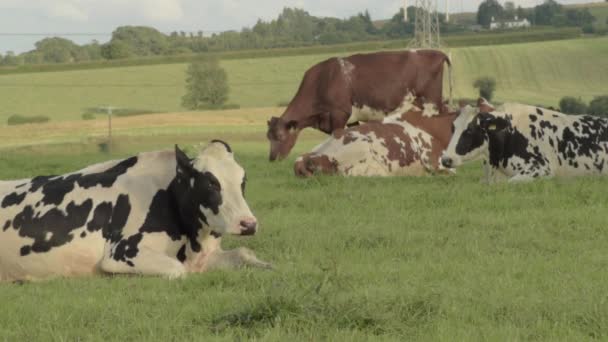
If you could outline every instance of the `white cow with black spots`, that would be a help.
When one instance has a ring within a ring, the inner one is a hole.
[[[243,168],[236,162],[229,146],[222,141],[214,141],[202,150],[195,159],[190,159],[176,146],[175,151],[165,151],[142,153],[127,159],[96,164],[76,172],[60,176],[42,176],[29,179],[0,182],[0,280],[5,281],[42,279],[57,276],[72,276],[102,273],[122,273],[164,276],[170,278],[181,277],[190,272],[200,272],[215,268],[249,265],[269,268],[269,263],[258,260],[252,251],[242,248],[226,251],[220,248],[222,234],[251,235],[257,231],[257,221],[244,199],[245,175]]]
[[[541,177],[563,177],[589,175],[603,175],[608,173],[608,119],[587,115],[569,115],[538,107],[514,103],[507,103],[496,109],[481,98],[477,107],[468,106],[463,108],[460,115],[454,122],[454,134],[447,149],[443,153],[441,160],[444,167],[451,168],[456,167],[467,161],[482,158],[488,162],[486,175],[488,180],[498,171],[508,177],[510,182],[527,181]]]

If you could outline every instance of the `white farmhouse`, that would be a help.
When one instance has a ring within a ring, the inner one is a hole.
[[[492,17],[492,20],[490,24],[490,30],[501,29],[506,29],[527,28],[531,26],[531,24],[529,20],[525,18],[521,20],[519,20],[518,16],[515,16],[513,21],[496,21],[494,17]]]

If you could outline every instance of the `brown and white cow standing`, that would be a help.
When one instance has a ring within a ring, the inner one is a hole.
[[[382,52],[367,54],[358,54],[343,58],[331,58],[315,65],[306,71],[296,94],[281,117],[272,117],[268,122],[267,138],[270,142],[270,160],[281,159],[287,156],[296,142],[299,132],[305,128],[312,127],[329,134],[351,123],[371,121],[380,121],[391,114],[403,113],[410,94],[434,104],[438,107],[442,106],[443,64],[451,65],[449,58],[441,51],[431,50],[412,50],[408,51]]]
[[[439,161],[442,152],[448,145],[452,135],[451,130],[452,124],[458,113],[450,113],[446,110],[429,115],[429,111],[414,107],[400,115],[396,114],[386,118],[381,122],[371,122],[341,130],[335,131],[329,139],[308,153],[298,158],[294,166],[294,171],[297,176],[306,177],[319,173],[326,174],[335,174],[349,176],[419,176],[444,170]]]

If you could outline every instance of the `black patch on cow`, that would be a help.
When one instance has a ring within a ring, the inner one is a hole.
[[[78,205],[73,201],[68,204],[64,212],[56,208],[52,208],[42,215],[35,212],[32,206],[27,206],[18,214],[13,218],[13,226],[18,232],[21,237],[27,237],[35,240],[31,245],[31,251],[38,253],[48,252],[51,248],[61,246],[71,241],[73,237],[72,231],[81,227],[85,224],[90,212],[92,208],[92,199],[87,199],[82,204]]]
[[[516,156],[524,160],[526,165],[531,165],[533,170],[537,170],[542,166],[546,164],[546,161],[540,152],[539,147],[534,145],[533,152],[528,151],[529,140],[521,133],[516,129],[513,128],[504,130],[496,132],[488,132],[489,140],[490,164],[495,167],[501,167],[506,168],[510,159],[514,156]]]
[[[114,249],[112,254],[112,258],[117,261],[123,261],[133,268],[134,264],[128,259],[132,259],[136,257],[139,251],[138,246],[143,237],[143,233],[137,233],[125,239],[122,239],[115,244]]]
[[[186,245],[184,244],[179,250],[176,257],[182,263],[184,263],[186,259]]]
[[[558,154],[572,166],[578,168],[578,163],[575,159],[581,156],[585,156],[593,160],[593,164],[598,171],[603,172],[605,155],[608,144],[608,120],[586,115],[578,117],[571,127],[564,127],[561,137],[557,137],[557,146]]]
[[[41,189],[43,194],[42,202],[47,205],[58,205],[62,203],[65,195],[74,190],[76,183],[80,187],[86,189],[100,185],[101,186],[107,188],[112,186],[118,177],[126,173],[128,169],[135,165],[138,159],[137,157],[132,157],[122,161],[106,170],[101,172],[86,174],[77,173],[66,176],[39,176],[32,179],[29,192],[34,193]]]
[[[538,118],[537,117],[536,115],[532,114],[530,114],[529,117],[532,122],[536,122]]]
[[[221,238],[222,236],[222,234],[212,230],[210,233],[210,235],[217,239],[217,238]]]
[[[210,142],[212,143],[219,143],[223,145],[229,153],[232,153],[232,150],[228,143],[225,142],[225,141],[217,139],[215,139]]]
[[[558,128],[557,125],[554,124],[549,121],[545,120],[540,120],[539,125],[542,130],[551,130],[553,133],[557,132]]]
[[[247,177],[248,176],[244,175],[241,185],[242,194],[244,197],[246,188]]]
[[[541,116],[543,116],[543,112],[540,108],[536,108],[536,113]]]
[[[119,242],[122,238],[122,231],[128,220],[131,211],[131,207],[129,199],[129,196],[125,194],[122,194],[118,196],[115,206],[112,211],[111,219],[108,222],[104,220],[99,221],[107,222],[107,226],[102,226],[102,234],[103,238],[112,242]]]
[[[18,188],[16,189],[23,187],[29,183],[23,183],[18,185],[14,188]]]
[[[10,206],[18,205],[25,199],[26,195],[26,193],[24,192],[20,194],[16,193],[18,192],[14,192],[10,194],[6,196],[5,196],[1,204],[1,208],[6,208]]]
[[[174,241],[180,240],[184,236],[188,239],[194,252],[199,252],[202,248],[198,241],[198,235],[203,227],[202,223],[207,224],[207,219],[201,211],[200,206],[208,209],[216,216],[219,212],[219,207],[222,203],[221,187],[217,178],[209,172],[200,172],[192,166],[191,162],[183,152],[176,147],[176,157],[177,163],[176,176],[167,189],[161,189],[154,195],[144,222],[138,231],[147,233],[158,232],[164,232]]]
[[[3,227],[3,231],[6,231],[11,225],[11,220],[7,220],[4,225]]]
[[[29,255],[31,252],[31,246],[25,245],[27,246],[22,246],[20,249],[20,255],[23,256]]]
[[[170,190],[161,189],[154,195],[144,222],[140,228],[140,232],[153,233],[165,232],[174,242],[182,238],[182,233],[179,227],[180,227],[181,221],[178,214],[179,212],[176,201],[171,198]]]
[[[466,129],[462,133],[457,143],[455,150],[458,155],[465,155],[474,150],[481,147],[486,140],[486,136],[484,132],[480,126],[477,121],[478,117],[475,117],[468,125]]]
[[[87,230],[90,232],[101,230],[108,227],[112,217],[112,211],[113,207],[111,202],[102,202],[96,206],[95,210],[94,210],[92,219],[88,222],[87,226]]]
[[[82,231],[84,232],[81,232],[80,236],[81,238],[85,238],[87,236],[86,231]]]

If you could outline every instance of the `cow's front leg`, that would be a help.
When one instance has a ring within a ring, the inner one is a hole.
[[[207,262],[206,269],[222,269],[246,267],[246,266],[260,268],[271,269],[272,265],[257,258],[253,251],[245,247],[242,247],[231,250],[218,250],[210,254]]]
[[[185,267],[178,260],[158,251],[151,250],[145,247],[139,247],[136,253],[132,250],[129,254],[117,252],[117,248],[121,248],[120,242],[112,244],[108,243],[106,252],[100,264],[101,270],[107,273],[118,274],[135,274],[160,276],[172,279],[183,277],[186,273]]]
[[[494,169],[487,159],[483,159],[483,174],[482,183],[486,184],[490,184],[494,182],[495,181],[494,174]]]

